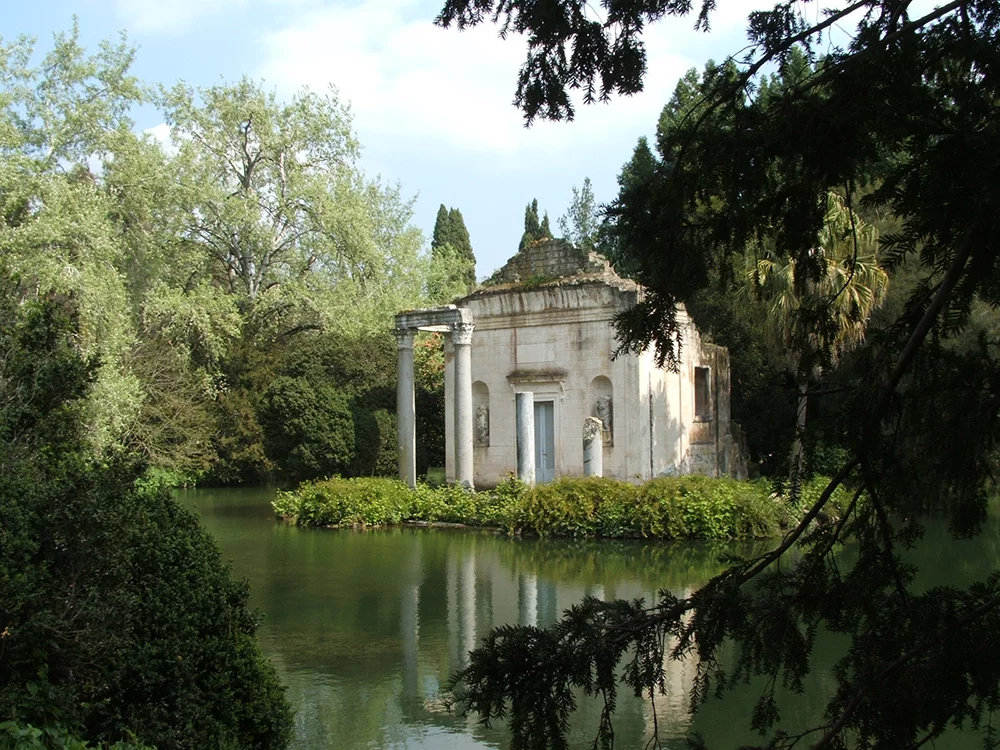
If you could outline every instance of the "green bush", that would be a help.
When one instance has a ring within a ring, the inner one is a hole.
[[[303,377],[277,377],[262,397],[258,412],[259,420],[263,430],[263,439],[268,458],[279,466],[286,477],[297,480],[309,479],[329,474],[347,472],[355,460],[355,423],[349,396],[327,383],[314,383]]]
[[[383,478],[334,478],[305,482],[292,491],[279,491],[273,505],[278,516],[301,525],[312,526],[345,525],[363,527],[392,525],[407,521],[434,522],[453,522],[477,525],[505,525],[511,499],[517,492],[472,493],[454,484],[434,488],[422,483],[412,490],[398,480]]]
[[[420,485],[413,491],[394,479],[333,479],[302,483],[295,491],[280,492],[273,505],[278,515],[303,525],[384,526],[408,521],[449,522],[498,527],[514,534],[525,533],[547,536],[594,538],[644,537],[648,538],[722,540],[773,537],[790,521],[800,517],[805,508],[801,502],[794,507],[779,494],[773,494],[768,483],[687,476],[655,479],[640,486],[607,478],[565,478],[530,489],[512,477],[493,490],[472,493],[454,485],[439,487]],[[824,485],[817,478],[803,492],[803,496],[815,500]],[[832,503],[831,514],[837,513],[838,503]]]
[[[481,515],[479,511],[479,500],[481,493],[470,492],[457,485],[444,485],[434,488],[421,483],[412,493],[411,520],[434,522],[481,523]]]
[[[779,529],[779,513],[776,502],[769,498],[764,485],[727,479],[715,479],[698,476],[656,478],[640,487],[636,514],[638,530],[644,536],[675,539],[693,538],[714,540],[773,536]]]
[[[512,533],[517,533],[521,527],[523,520],[523,507],[530,488],[513,475],[509,475],[492,490],[484,493],[478,493],[478,508],[480,516],[480,520],[483,525],[498,527]]]
[[[283,748],[291,737],[292,713],[273,667],[263,658],[255,638],[257,619],[249,607],[248,585],[233,580],[213,541],[193,514],[179,506],[162,486],[141,478],[145,467],[109,452],[97,459],[89,454],[78,407],[90,381],[90,370],[68,343],[75,331],[70,315],[60,315],[53,302],[13,303],[0,297],[0,520],[0,747],[79,747],[79,742],[138,741],[161,748]]]
[[[781,487],[774,493],[782,513],[782,525],[787,526],[795,523],[818,499],[829,483],[830,477],[817,475],[802,484],[797,501],[793,501],[788,487]],[[821,518],[839,517],[846,509],[851,497],[851,492],[841,485],[835,491],[824,508]]]
[[[54,724],[41,728],[18,721],[0,722],[0,750],[155,750],[150,746],[130,741],[93,744],[82,739],[62,725]]]
[[[633,516],[637,493],[636,487],[630,483],[604,478],[563,478],[551,483],[539,485],[525,494],[519,509],[520,516],[512,520],[518,529],[529,530],[542,536],[595,537],[617,537],[629,535],[634,529]]]
[[[234,581],[212,540],[195,516],[178,505],[163,488],[135,485],[136,468],[118,460],[96,465],[72,456],[49,466],[57,471],[48,476],[32,471],[8,473],[0,481],[0,514],[5,520],[0,547],[0,628],[5,634],[0,660],[0,716],[23,719],[43,727],[54,717],[79,730],[80,737],[121,739],[130,733],[159,748],[208,747],[282,748],[288,743],[292,715],[273,667],[263,658],[255,638],[257,619],[250,609],[247,584]]]
[[[314,526],[344,525],[357,526],[378,526],[398,524],[411,517],[413,493],[406,485],[397,480],[385,478],[356,478],[350,479],[334,477],[327,479],[305,482],[292,492],[279,492],[274,503],[275,512],[282,517],[295,520],[299,525]]]

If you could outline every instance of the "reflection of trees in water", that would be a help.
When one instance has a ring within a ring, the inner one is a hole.
[[[643,550],[639,545],[627,545],[601,559],[601,544],[553,545],[537,542],[524,543],[469,534],[456,542],[445,568],[450,671],[465,662],[465,656],[476,638],[495,626],[506,623],[546,626],[557,620],[562,611],[586,596],[605,597],[611,587],[616,595],[653,597],[654,591],[635,577]],[[662,736],[684,736],[688,722],[683,700],[690,687],[690,666],[671,660],[664,663],[671,696],[657,699]],[[616,730],[622,747],[644,742],[651,733],[650,708],[630,695],[621,695]],[[574,740],[583,747],[591,744],[601,708],[596,700],[582,699]],[[700,564],[718,553],[718,549],[688,547],[686,559]],[[427,694],[423,707],[437,713],[441,707]],[[423,662],[424,646],[420,646],[418,658]],[[427,606],[422,596],[420,607]]]
[[[954,539],[948,528],[948,518],[943,514],[922,518],[921,522],[924,527],[924,540],[913,550],[903,553],[904,560],[916,566],[918,571],[915,583],[921,591],[937,586],[962,587],[987,578],[1000,564],[1000,499],[994,499],[990,513],[985,523],[981,534],[971,539]]]
[[[613,587],[620,582],[651,590],[668,589],[676,591],[695,585],[700,585],[721,572],[726,567],[720,560],[722,555],[755,555],[768,548],[767,543],[735,543],[731,544],[682,542],[648,543],[637,541],[524,539],[512,544],[498,545],[497,552],[503,564],[515,572],[526,571],[556,582]],[[609,588],[606,595],[609,599],[622,594],[612,594]]]
[[[478,740],[496,744],[504,736],[500,728],[484,731],[473,721],[449,713],[439,694],[453,671],[465,663],[467,653],[490,628],[506,623],[549,625],[584,596],[653,597],[655,584],[686,586],[708,578],[720,569],[717,559],[723,548],[700,545],[654,545],[509,539],[474,533],[401,530],[374,533],[304,531],[292,534],[270,549],[272,572],[294,570],[294,585],[280,575],[264,580],[270,649],[280,654],[294,694],[290,696],[300,707],[299,736],[307,746],[384,745],[405,740],[384,727],[396,722],[405,727],[430,727],[469,734]],[[671,695],[656,700],[661,730],[671,736],[682,735],[688,721],[680,698],[690,686],[685,665],[672,661],[665,664]],[[624,694],[615,728],[624,745],[645,740],[651,730],[650,706]],[[592,741],[600,710],[598,702],[584,699],[579,720],[578,740],[582,746]]]
[[[299,747],[437,747],[443,733],[465,736],[470,746],[504,746],[503,727],[486,731],[470,719],[450,714],[441,699],[441,690],[474,643],[493,627],[506,623],[549,625],[586,595],[602,599],[643,597],[650,601],[660,587],[681,595],[722,571],[721,553],[752,555],[765,546],[538,540],[518,540],[460,531],[399,529],[382,532],[307,530],[275,524],[258,506],[270,497],[248,493],[253,503],[242,510],[235,492],[199,491],[184,503],[196,505],[238,576],[249,577],[256,605],[266,613],[261,635],[266,651],[276,662],[295,706]],[[616,747],[642,747],[651,734],[654,706],[661,737],[668,747],[684,747],[680,740],[690,728],[703,732],[712,747],[736,746],[755,737],[731,716],[745,716],[760,690],[758,685],[742,686],[722,701],[710,700],[691,721],[686,707],[695,665],[666,659],[667,694],[640,701],[623,692],[615,721]],[[971,581],[986,577],[1000,555],[1000,524],[992,517],[983,535],[968,542],[952,542],[942,523],[927,521],[926,542],[913,562],[921,569],[919,581],[928,587],[957,574]],[[831,670],[841,647],[834,637],[819,638],[804,696],[782,695],[783,716],[793,727],[821,717],[824,697],[832,688]],[[599,718],[600,702],[583,698],[571,738],[575,746],[586,747],[592,742]],[[847,563],[852,550],[842,551]]]
[[[291,685],[291,697],[300,708],[299,733],[303,746],[390,746],[398,742],[415,742],[413,731],[460,732],[476,742],[502,743],[503,729],[482,730],[472,718],[460,718],[446,708],[439,692],[483,634],[503,623],[548,625],[584,596],[654,596],[654,589],[643,577],[662,581],[671,556],[636,544],[610,546],[597,543],[554,544],[542,541],[520,541],[474,533],[402,530],[366,534],[340,531],[298,533],[285,529],[279,542],[256,553],[270,555],[269,576],[260,582],[269,616],[266,627],[268,650],[280,657],[282,673]],[[622,710],[616,723],[620,737],[640,742],[647,732],[644,706],[633,698],[621,696]],[[601,707],[586,700],[580,715],[579,743],[585,746],[592,740]],[[681,570],[708,565],[718,549],[687,547]],[[652,564],[660,573],[643,570]]]
[[[306,530],[273,523],[267,504],[271,494],[260,490],[200,490],[183,494],[182,503],[196,507],[238,576],[249,577],[255,602],[266,614],[261,633],[266,651],[275,660],[295,706],[299,747],[437,747],[442,732],[466,736],[470,746],[504,746],[503,727],[487,731],[447,711],[439,692],[474,641],[498,624],[521,622],[547,625],[587,594],[600,598],[650,597],[661,587],[677,593],[699,586],[723,569],[720,553],[750,555],[767,545],[647,544],[640,542],[517,540],[465,532],[399,529],[382,532]],[[691,722],[686,711],[693,663],[666,661],[668,694],[641,701],[622,694],[615,723],[617,747],[641,747],[650,735],[654,705],[662,739],[674,748],[689,726],[705,734],[711,747],[736,746],[755,737],[732,716],[745,716],[760,686],[741,686],[722,701],[709,700]],[[1000,556],[1000,524],[993,515],[982,535],[971,541],[952,542],[942,521],[926,519],[926,540],[911,561],[920,568],[919,583],[927,587],[958,576],[969,581],[985,578]],[[831,668],[840,651],[836,638],[819,638],[804,696],[782,695],[783,718],[792,726],[820,718],[824,696],[832,689]],[[600,709],[598,701],[585,700],[570,740],[584,748],[592,742]],[[847,564],[853,551],[842,551]]]
[[[435,733],[455,733],[467,737],[470,745],[504,746],[503,727],[484,730],[471,718],[460,718],[445,707],[440,691],[480,637],[494,627],[506,623],[549,625],[584,596],[651,598],[660,585],[677,590],[700,583],[722,569],[716,558],[727,548],[717,546],[508,539],[491,535],[458,531],[397,529],[381,532],[300,529],[272,523],[265,514],[237,511],[231,495],[213,493],[204,511],[205,521],[239,574],[249,576],[256,602],[267,615],[261,633],[266,650],[276,661],[297,710],[297,742],[302,747],[436,746]],[[623,694],[615,727],[620,747],[640,746],[648,738],[650,705]],[[584,698],[574,737],[575,744],[588,747],[596,730],[601,705]],[[659,725],[673,737],[683,733],[687,718],[678,701],[657,699]],[[677,663],[667,663],[668,682],[686,686],[686,674]]]

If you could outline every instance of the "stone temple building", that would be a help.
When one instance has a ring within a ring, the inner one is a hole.
[[[448,306],[401,313],[395,317],[399,354],[398,417],[400,477],[411,485],[415,482],[414,405],[412,340],[416,329],[445,332],[446,470],[447,480],[482,488],[493,486],[511,473],[531,482],[546,482],[561,476],[601,475],[631,481],[678,474],[740,475],[745,471],[730,422],[728,351],[704,342],[682,306],[677,317],[683,333],[683,356],[678,373],[657,367],[653,351],[611,359],[617,344],[612,321],[617,313],[634,305],[643,292],[636,283],[619,277],[600,254],[584,252],[559,239],[534,243],[508,261],[490,282]]]

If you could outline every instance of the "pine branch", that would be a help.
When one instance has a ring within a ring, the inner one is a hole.
[[[918,645],[901,655],[886,667],[874,682],[883,683],[910,661],[926,652],[936,644],[951,638],[956,638],[961,629],[972,623],[979,618],[1000,606],[1000,593],[995,595],[955,622],[940,628],[931,638],[926,638]],[[813,747],[812,750],[821,750],[831,744],[836,736],[843,730],[862,701],[871,690],[873,682],[865,686],[858,686],[857,691],[827,732]]]
[[[896,388],[926,337],[938,315],[949,300],[952,292],[962,276],[971,253],[973,232],[974,227],[970,226],[966,231],[956,250],[955,255],[931,302],[928,306],[899,357],[896,366],[885,387],[885,396],[888,397]]]

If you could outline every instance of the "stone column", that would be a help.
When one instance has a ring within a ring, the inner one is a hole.
[[[399,479],[412,488],[416,485],[415,415],[414,367],[413,348],[414,331],[410,329],[396,329],[398,351],[397,374],[397,436]]]
[[[455,474],[456,482],[467,489],[473,489],[473,420],[471,366],[471,342],[474,325],[470,323],[456,323],[451,326],[455,357],[454,361],[455,423]]]
[[[518,479],[530,486],[534,486],[535,480],[535,452],[534,429],[534,400],[532,392],[517,392],[516,397],[516,427],[517,465]]]
[[[584,476],[603,477],[603,425],[602,420],[592,417],[587,417],[584,423],[583,434],[583,456]]]
[[[454,449],[455,441],[455,388],[454,365],[454,348],[450,334],[444,336],[444,407],[445,429],[445,459],[446,481],[451,484],[456,481],[455,453]]]

